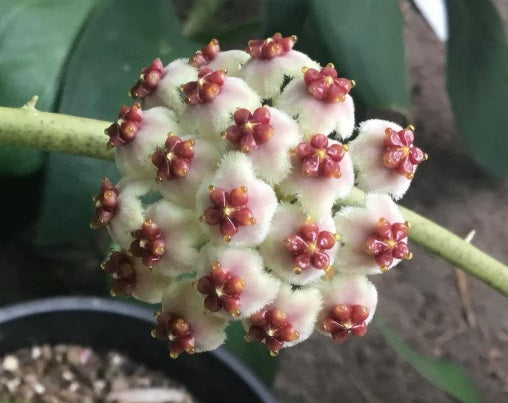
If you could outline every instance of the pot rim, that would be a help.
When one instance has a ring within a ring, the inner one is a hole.
[[[152,323],[153,321],[153,311],[133,303],[123,302],[95,296],[65,296],[63,297],[51,297],[10,304],[0,308],[0,325],[25,317],[34,316],[55,312],[74,311],[105,313],[123,316]],[[208,353],[238,375],[244,382],[250,386],[255,394],[257,394],[262,401],[268,403],[276,403],[276,401],[266,385],[260,381],[254,373],[249,369],[236,357],[225,349],[221,347]]]

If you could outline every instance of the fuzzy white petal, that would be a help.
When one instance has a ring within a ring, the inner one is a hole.
[[[238,77],[241,75],[242,67],[250,57],[247,53],[241,50],[231,50],[227,51],[220,51],[214,59],[204,66],[212,70],[218,70],[223,69],[227,71],[228,76],[233,77]]]
[[[204,178],[217,169],[221,152],[224,147],[220,147],[215,144],[201,138],[195,140],[194,151],[194,157],[191,162],[189,173],[184,178],[175,178],[168,181],[166,180],[156,185],[158,189],[164,198],[182,207],[193,209],[195,208],[196,193]],[[190,136],[183,136],[182,141],[189,140]]]
[[[389,196],[380,194],[370,194],[366,196],[365,207],[347,207],[339,211],[334,218],[337,230],[341,237],[341,242],[343,246],[337,254],[334,266],[340,272],[348,272],[358,274],[377,274],[381,273],[380,269],[373,256],[370,255],[363,251],[365,243],[375,227],[380,218],[385,218],[392,224],[398,222],[403,223],[405,221],[399,209]],[[401,261],[394,258],[391,268]]]
[[[216,316],[203,313],[202,300],[200,294],[192,285],[190,281],[181,281],[179,282],[174,282],[164,293],[162,297],[162,308],[163,312],[169,312],[181,316],[184,320],[190,324],[195,338],[195,344],[196,352],[200,352],[212,350],[224,343],[226,336],[224,331],[227,324],[225,320]]]
[[[197,259],[198,255],[195,245],[200,237],[201,231],[196,223],[195,216],[192,211],[181,208],[166,200],[160,200],[146,209],[146,217],[152,219],[153,222],[158,225],[161,231],[164,235],[166,252],[162,256],[157,266],[158,270],[165,275],[176,275],[194,270],[194,265]]]
[[[211,185],[217,188],[225,188],[228,192],[233,189],[243,186],[247,186],[249,199],[247,206],[251,210],[256,221],[255,224],[248,226],[240,226],[237,234],[233,236],[229,244],[233,246],[249,247],[258,245],[263,241],[268,232],[273,215],[277,205],[277,198],[272,188],[267,184],[261,180],[256,178],[251,162],[245,155],[240,152],[229,152],[224,157],[220,164],[219,168],[208,183],[206,179],[202,184],[197,195],[196,204],[198,211],[203,212],[210,206],[208,187]],[[209,233],[214,241],[224,245],[223,237],[220,232],[218,225],[211,226],[205,223],[201,223],[204,230]]]
[[[140,198],[145,195],[153,191],[153,184],[148,181],[143,181],[124,179],[117,184],[118,194],[118,210],[113,218],[107,228],[113,241],[119,245],[124,249],[128,249],[133,240],[131,233],[132,231],[140,228],[144,219],[144,209]]]
[[[323,308],[319,315],[317,325],[318,330],[320,324],[325,316],[338,304],[361,305],[369,309],[369,315],[365,321],[366,324],[370,323],[374,315],[378,299],[376,287],[364,276],[352,275],[336,276],[332,281],[324,281],[320,284],[319,289],[323,298]],[[330,335],[330,333],[324,332],[322,333]]]
[[[302,138],[296,124],[288,115],[281,111],[271,107],[268,108],[271,115],[270,125],[273,127],[275,135],[265,143],[260,145],[258,149],[252,150],[247,154],[253,164],[257,174],[264,180],[272,184],[276,184],[283,180],[288,174],[291,168],[289,150],[300,142]]]
[[[237,108],[245,108],[249,110],[254,110],[261,105],[259,97],[243,80],[233,77],[226,77],[220,94],[211,101],[206,103],[194,105],[187,105],[180,119],[181,127],[192,135],[210,139],[214,141],[220,141],[220,133],[232,124],[232,117]]]
[[[338,198],[342,198],[348,195],[352,190],[354,183],[354,172],[351,157],[347,151],[340,163],[340,169],[341,175],[339,178],[311,177],[301,174],[299,162],[295,162],[292,171],[280,185],[281,191],[287,195],[297,195],[299,201],[303,209],[309,214],[317,218],[329,213],[333,205]],[[328,145],[337,144],[339,142],[329,139]]]
[[[178,114],[182,113],[185,106],[181,92],[180,85],[196,80],[198,72],[195,68],[188,64],[188,59],[183,59],[178,59],[170,63],[164,68],[165,76],[161,79],[155,92],[144,99],[144,107],[147,109],[159,106],[164,106],[174,111]]]
[[[202,252],[204,256],[203,264],[198,272],[198,278],[209,274],[211,265],[216,262],[219,262],[223,268],[229,271],[232,275],[240,277],[245,283],[245,287],[240,296],[240,315],[238,319],[244,318],[251,315],[273,301],[280,287],[280,281],[266,272],[265,273],[263,261],[259,253],[254,250],[245,248],[219,247],[208,247]],[[216,313],[227,319],[232,318],[222,310]]]
[[[276,275],[285,281],[298,285],[303,285],[308,284],[320,278],[325,274],[324,270],[311,267],[303,271],[298,275],[294,273],[293,255],[287,249],[283,241],[289,236],[298,233],[302,225],[306,222],[307,214],[303,212],[299,206],[290,204],[280,204],[274,216],[270,230],[265,242],[261,245],[260,252],[268,269],[272,270]],[[335,234],[335,225],[331,214],[327,214],[315,222],[321,231],[328,231]],[[333,264],[338,248],[337,242],[334,247],[326,251],[330,259],[330,265]]]
[[[387,193],[391,195],[396,200],[401,198],[405,193],[409,187],[411,180],[384,165],[383,161],[385,129],[388,128],[398,132],[403,128],[392,122],[372,119],[361,123],[359,127],[359,133],[357,138],[349,144],[350,150],[357,173],[358,187],[366,192]]]
[[[292,50],[282,56],[267,60],[261,60],[252,58],[242,67],[241,76],[263,99],[270,99],[275,100],[280,94],[280,89],[284,81],[284,76],[293,78],[303,76],[302,69],[304,67],[320,69],[320,65],[301,52]]]
[[[303,289],[292,291],[290,285],[283,285],[280,289],[275,301],[262,309],[269,310],[282,310],[286,315],[286,317],[293,327],[299,334],[299,338],[293,341],[284,343],[284,348],[291,347],[308,339],[313,332],[317,317],[321,307],[321,296],[318,290],[314,288]],[[250,326],[249,319],[243,321],[244,328],[248,331]]]
[[[115,155],[115,162],[121,174],[129,177],[143,179],[153,179],[156,171],[151,161],[151,156],[157,148],[163,146],[169,132],[179,133],[179,129],[174,112],[164,107],[157,107],[144,111],[143,110],[141,128],[132,141],[116,148]]]
[[[355,123],[354,112],[354,104],[350,95],[346,95],[344,102],[327,103],[317,99],[307,92],[307,88],[302,77],[301,79],[296,79],[289,83],[273,106],[283,110],[297,121],[301,130],[304,135],[314,134],[319,133],[327,135],[335,131],[341,139],[347,139],[352,135]]]
[[[144,266],[140,259],[134,257],[134,268],[136,272],[136,284],[132,292],[132,296],[141,301],[153,304],[161,302],[163,292],[168,288],[171,283],[171,278],[163,275],[157,267],[150,270],[145,266]]]

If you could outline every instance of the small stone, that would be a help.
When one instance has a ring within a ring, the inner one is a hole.
[[[16,357],[11,355],[7,355],[4,359],[2,365],[3,369],[10,372],[14,372],[18,370],[19,366],[19,361]]]

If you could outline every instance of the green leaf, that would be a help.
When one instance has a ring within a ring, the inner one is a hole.
[[[312,9],[316,22],[315,26],[319,37],[313,39],[315,43],[323,42],[332,58],[340,74],[355,80],[357,84],[352,93],[358,97],[370,110],[389,109],[408,115],[410,107],[410,103],[407,72],[405,61],[403,35],[403,23],[398,0],[367,0],[361,1],[339,0],[313,0]]]
[[[460,366],[455,363],[431,357],[426,357],[421,355],[414,351],[386,321],[377,314],[375,321],[376,326],[381,332],[390,346],[416,370],[421,375],[437,387],[441,389],[460,402],[467,403],[477,403],[481,401],[479,394],[474,387],[468,375]]]
[[[179,23],[170,0],[151,1],[149,6],[144,2],[127,2],[117,0],[103,2],[91,17],[70,59],[60,102],[59,112],[88,117],[115,120],[120,104],[133,102],[127,95],[129,88],[135,83],[142,67],[147,65],[159,55],[166,63],[176,58],[193,54],[200,46],[182,37]],[[98,191],[101,176],[115,176],[113,163],[52,153],[49,160],[42,215],[39,230],[39,241],[43,243],[62,242],[89,235],[88,224],[93,214],[92,195]]]
[[[507,113],[508,109],[508,44],[501,19],[491,1],[447,0],[448,12],[449,38],[447,48],[447,85],[456,123],[461,134],[477,162],[492,173],[501,176],[508,176],[508,164],[506,158],[508,151]]]
[[[84,21],[95,3],[95,0],[85,0],[72,2],[59,0],[0,0],[0,98],[2,105],[18,107],[24,104],[34,95],[39,95],[38,110],[51,110],[58,90],[58,80],[67,55]],[[40,168],[45,160],[45,154],[39,151],[3,145],[0,148],[0,173],[19,176],[30,174]]]
[[[274,379],[277,367],[277,358],[270,356],[266,347],[264,344],[253,342],[246,342],[244,339],[245,332],[240,322],[235,321],[230,323],[230,324],[226,331],[227,335],[227,339],[224,347],[231,352],[237,357],[263,380],[267,385],[271,385]]]
[[[279,32],[286,36],[296,34],[294,35],[300,36],[306,19],[309,13],[309,2],[306,0],[265,0],[263,3],[263,10],[264,22],[262,27],[262,31],[265,37],[270,36],[277,32]]]

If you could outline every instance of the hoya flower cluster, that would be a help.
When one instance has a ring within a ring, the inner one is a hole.
[[[413,142],[413,127],[403,128],[388,121],[370,120],[359,124],[356,138],[351,141],[355,129],[354,104],[350,93],[355,81],[340,77],[332,63],[323,67],[304,54],[292,49],[297,39],[276,34],[268,39],[250,41],[245,50],[221,51],[215,39],[189,59],[178,59],[164,66],[158,58],[144,70],[129,94],[137,100],[130,106],[121,106],[117,121],[106,130],[122,179],[116,184],[104,178],[100,193],[95,197],[96,213],[92,226],[106,226],[118,247],[102,266],[112,277],[111,294],[127,294],[145,302],[162,304],[152,335],[168,343],[171,357],[214,349],[224,342],[226,325],[235,319],[243,322],[247,341],[263,342],[272,355],[307,339],[316,329],[341,344],[350,335],[363,336],[376,308],[377,293],[365,275],[387,272],[402,260],[412,258],[407,246],[408,226],[393,199],[399,199],[409,187],[417,165],[427,157]],[[363,206],[338,207],[353,189],[356,177],[357,186],[368,193]]]

